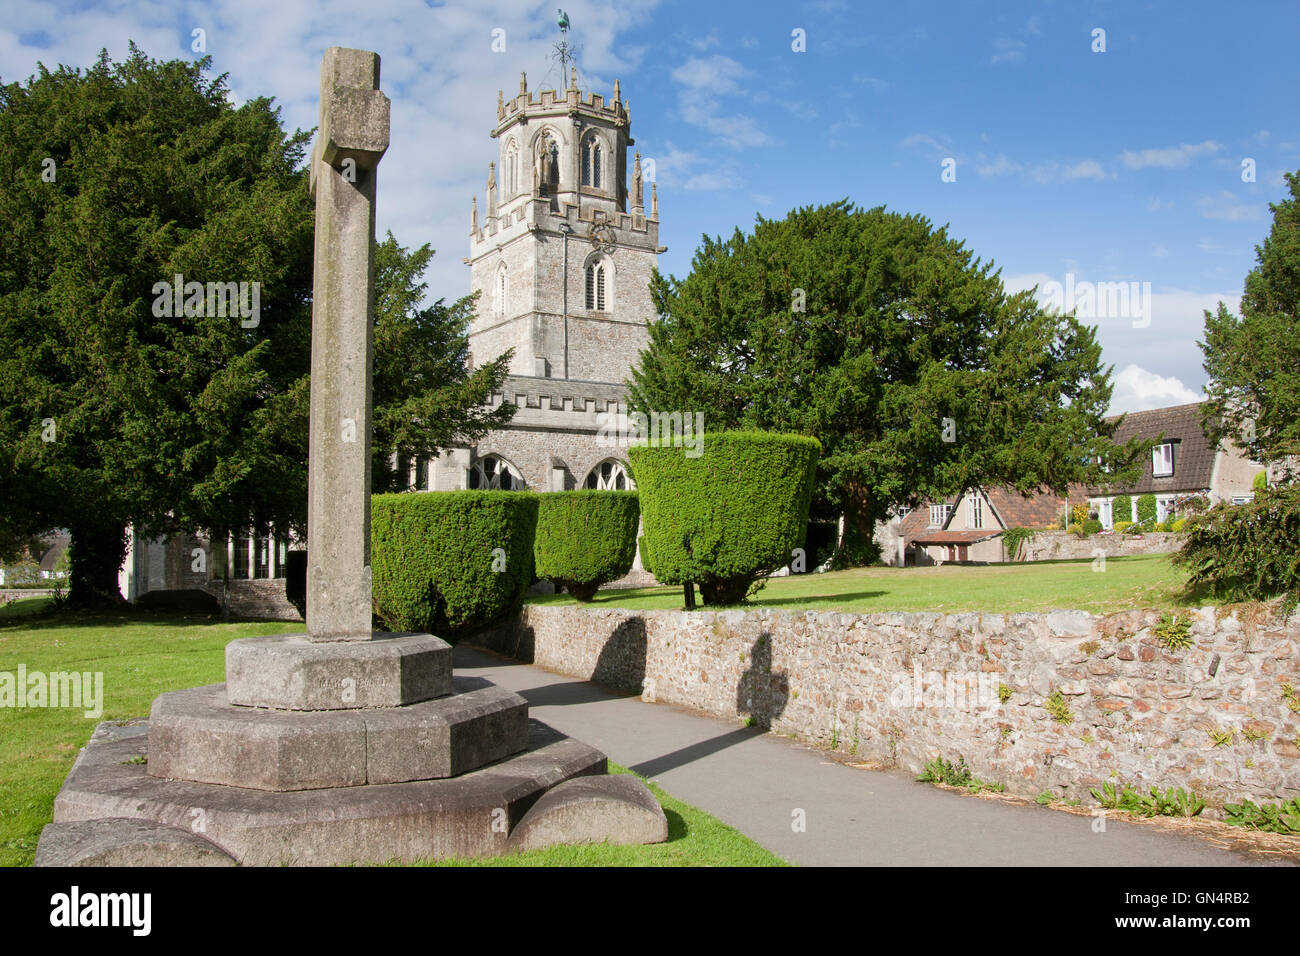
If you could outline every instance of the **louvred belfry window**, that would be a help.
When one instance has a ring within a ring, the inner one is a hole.
[[[588,266],[586,277],[586,306],[587,310],[606,311],[606,294],[605,269],[602,263],[597,262]]]

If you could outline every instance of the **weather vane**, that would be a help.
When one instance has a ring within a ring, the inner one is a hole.
[[[561,32],[561,41],[554,48],[561,65],[562,77],[562,82],[569,82],[570,64],[576,59],[577,48],[570,46],[567,41],[567,34],[571,25],[568,14],[562,9],[557,8],[557,24]]]

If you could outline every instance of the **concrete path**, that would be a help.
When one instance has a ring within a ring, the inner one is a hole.
[[[1036,865],[1237,866],[1259,862],[1242,853],[1224,851],[1202,840],[1108,819],[1104,833],[1093,832],[1094,818],[970,797],[916,782],[905,775],[863,770],[835,762],[815,749],[722,720],[697,716],[667,705],[644,703],[636,696],[620,696],[601,687],[462,646],[455,650],[456,673],[484,677],[525,696],[535,717],[604,751],[610,758],[654,780],[670,794],[712,814],[784,858],[803,865],[891,865],[1020,866]],[[805,833],[792,828],[798,810],[804,812]]]

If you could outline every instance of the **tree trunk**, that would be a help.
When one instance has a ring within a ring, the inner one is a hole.
[[[694,582],[686,581],[683,586],[684,590],[685,610],[696,610]]]
[[[71,525],[69,529],[71,540],[69,555],[69,606],[87,608],[119,605],[124,602],[118,583],[118,575],[125,560],[127,549],[127,536],[125,527],[121,524],[86,521]]]

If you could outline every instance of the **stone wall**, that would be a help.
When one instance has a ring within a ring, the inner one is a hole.
[[[1095,534],[1082,538],[1065,531],[1040,531],[1024,545],[1025,561],[1095,558],[1099,551],[1107,557],[1144,554],[1170,553],[1181,549],[1182,535],[1166,532],[1153,532],[1140,535],[1116,534]]]
[[[265,619],[284,621],[302,621],[301,615],[285,596],[285,579],[230,580],[230,606],[232,614],[242,618]],[[214,595],[220,602],[223,585],[219,579],[206,584],[203,589]]]
[[[965,760],[976,775],[1029,798],[1046,791],[1092,803],[1088,788],[1119,779],[1138,787],[1191,787],[1214,808],[1243,798],[1274,801],[1300,796],[1300,689],[1299,656],[1300,626],[1283,627],[1246,612],[1226,613],[1210,607],[1185,613],[1194,647],[1167,651],[1157,639],[1158,612],[1134,610],[1101,617],[1082,612],[984,614],[788,612],[768,609],[716,612],[643,611],[527,606],[514,624],[479,637],[481,643],[563,674],[592,679],[660,701],[738,719],[867,760],[916,772],[935,756]],[[1047,706],[1054,691],[1066,705],[1068,722],[1054,719]],[[1232,740],[1217,744],[1211,734],[1229,732]]]

